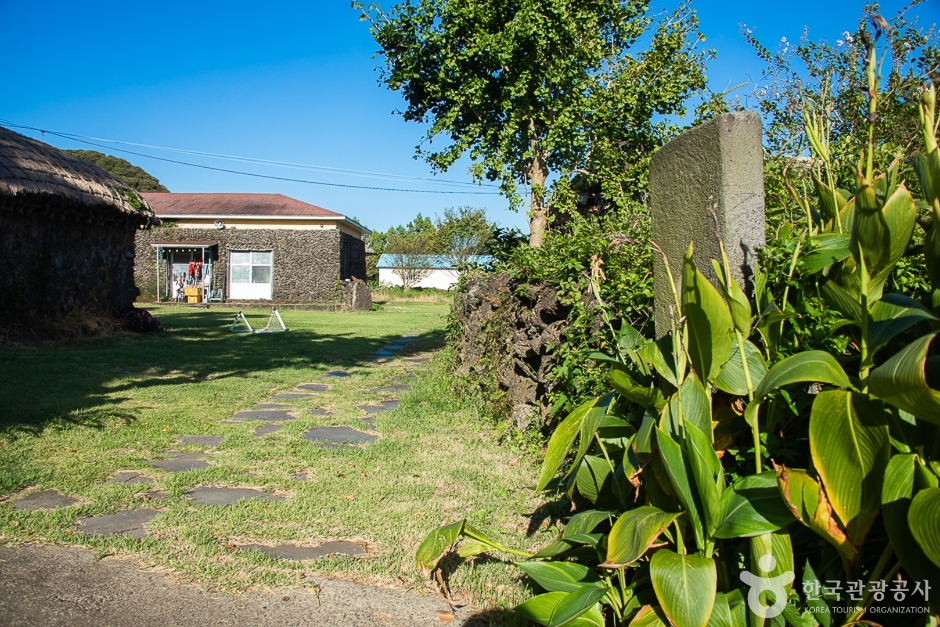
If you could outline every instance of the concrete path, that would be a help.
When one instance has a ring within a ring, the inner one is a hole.
[[[91,551],[74,548],[34,546],[0,547],[0,625],[11,627],[357,627],[485,626],[490,621],[471,618],[466,610],[455,619],[440,597],[370,587],[326,578],[315,578],[308,589],[287,589],[274,592],[251,592],[239,595],[204,591],[190,586],[174,584],[157,572],[139,570],[131,560],[108,558],[96,562]]]

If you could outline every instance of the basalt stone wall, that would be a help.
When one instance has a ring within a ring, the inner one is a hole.
[[[73,312],[81,311],[87,314],[113,314],[133,304],[136,294],[134,279],[135,233],[138,223],[134,218],[117,215],[110,217],[86,211],[80,206],[69,211],[53,212],[47,207],[23,207],[21,202],[0,197],[0,323],[9,324],[59,318]]]
[[[341,231],[341,239],[340,243],[342,259],[341,276],[342,279],[353,278],[357,278],[361,280],[366,280],[366,261],[365,244],[363,240],[354,237]]]
[[[171,227],[159,227],[137,233],[136,280],[144,301],[155,300],[156,272],[156,251],[152,244],[159,241],[185,242],[208,241],[218,242],[218,258],[213,263],[213,285],[225,288],[226,298],[230,292],[228,281],[228,268],[229,252],[233,250],[273,250],[273,300],[286,303],[325,302],[342,298],[340,284],[342,267],[341,235],[351,240],[347,245],[350,251],[360,250],[361,270],[352,264],[353,276],[364,279],[364,242],[345,235],[337,229],[309,230],[265,229],[198,229]],[[161,268],[161,284],[165,284],[165,264]]]

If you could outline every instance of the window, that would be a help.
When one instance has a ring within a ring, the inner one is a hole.
[[[272,299],[272,281],[273,253],[269,251],[230,251],[230,299]]]

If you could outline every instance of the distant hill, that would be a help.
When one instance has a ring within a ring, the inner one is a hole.
[[[170,192],[167,188],[161,184],[157,178],[151,175],[141,168],[123,159],[90,150],[78,150],[70,149],[66,152],[95,165],[105,170],[130,187],[140,192]]]

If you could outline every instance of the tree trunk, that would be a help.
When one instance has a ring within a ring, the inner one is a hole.
[[[548,172],[544,157],[541,152],[538,140],[535,136],[535,121],[530,119],[530,129],[532,133],[530,140],[530,149],[533,155],[529,174],[531,186],[531,205],[529,215],[530,234],[529,239],[530,246],[535,247],[542,246],[545,232],[547,228],[547,209],[545,205],[545,183],[548,176]]]

